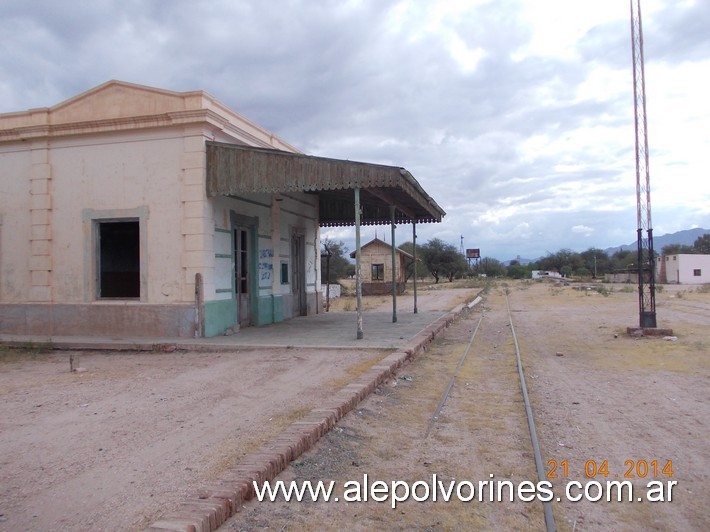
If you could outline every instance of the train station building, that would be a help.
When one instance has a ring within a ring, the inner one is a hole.
[[[50,108],[0,114],[0,333],[23,335],[69,335],[194,337],[213,336],[321,312],[320,231],[321,227],[441,222],[444,212],[405,168],[308,156],[270,132],[239,115],[203,91],[176,92],[112,80]]]

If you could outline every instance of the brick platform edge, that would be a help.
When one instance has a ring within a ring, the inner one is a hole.
[[[337,392],[321,405],[313,409],[304,417],[293,423],[278,436],[256,452],[246,457],[223,478],[199,489],[190,497],[179,504],[179,509],[151,524],[145,531],[152,532],[211,532],[216,530],[233,515],[241,510],[244,502],[254,497],[253,480],[259,484],[273,480],[294,460],[308,450],[342,418],[353,409],[379,386],[396,374],[397,370],[427,348],[437,335],[454,322],[469,305],[462,304],[436,320],[417,334],[400,350],[390,354],[355,380]]]

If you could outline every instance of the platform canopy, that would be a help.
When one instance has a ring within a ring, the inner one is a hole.
[[[424,190],[408,170],[399,167],[311,156],[277,150],[211,142],[207,142],[207,196],[239,196],[251,193],[276,193],[303,192],[317,195],[319,200],[319,223],[322,227],[355,225],[355,211],[354,190],[360,189],[361,225],[386,225],[392,223],[391,206],[395,207],[394,223],[421,223],[440,222],[445,212]]]

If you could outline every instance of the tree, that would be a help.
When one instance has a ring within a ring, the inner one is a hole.
[[[423,246],[416,244],[417,268],[417,273],[418,277],[422,277],[428,275],[429,273],[426,266],[423,261],[424,253]],[[414,262],[410,260],[406,263],[405,272],[405,281],[408,281],[414,275]],[[411,242],[406,242],[397,247],[402,250],[414,256],[414,244]]]
[[[321,242],[324,249],[321,255],[321,274],[323,283],[331,283],[349,276],[349,272],[352,266],[347,257],[348,250],[342,241],[336,243],[330,239],[326,239]],[[330,278],[326,278],[328,274],[328,261],[327,256],[330,252],[329,270]]]
[[[680,244],[670,244],[663,247],[661,251],[662,255],[690,254],[697,253],[696,247]]]
[[[506,276],[510,278],[516,279],[531,278],[531,273],[526,267],[521,265],[518,261],[512,261],[508,267],[506,272]]]
[[[422,246],[423,260],[427,268],[435,280],[435,284],[439,282],[440,277],[445,277],[451,282],[456,275],[464,272],[467,268],[467,264],[465,259],[458,251],[455,246],[448,244],[437,238],[434,238]]]
[[[495,277],[505,275],[506,270],[502,263],[496,259],[487,257],[483,257],[474,268],[474,272],[478,275],[484,274],[488,277]]]
[[[548,252],[547,256],[542,258],[539,262],[541,269],[549,271],[555,271],[564,275],[570,275],[582,266],[582,260],[579,254],[569,249],[562,249],[554,254]]]
[[[611,267],[613,271],[626,270],[637,262],[637,251],[633,251],[629,250],[625,251],[620,249],[620,250],[614,253],[611,258]]]
[[[588,276],[590,275],[600,277],[607,273],[609,273],[611,268],[611,262],[610,258],[605,251],[597,248],[590,248],[579,254],[582,262],[582,268],[576,272],[577,275]]]
[[[710,254],[710,234],[704,234],[696,239],[693,245],[697,253],[704,254]]]

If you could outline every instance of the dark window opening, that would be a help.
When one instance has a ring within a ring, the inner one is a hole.
[[[140,298],[140,252],[139,221],[123,221],[121,222],[99,222],[99,298]]]
[[[373,281],[378,280],[384,280],[384,264],[372,264],[372,279]]]
[[[693,272],[694,276],[699,277],[703,274],[701,274],[701,269],[694,269]]]
[[[281,284],[288,284],[289,282],[289,278],[288,263],[284,262],[281,262]]]

